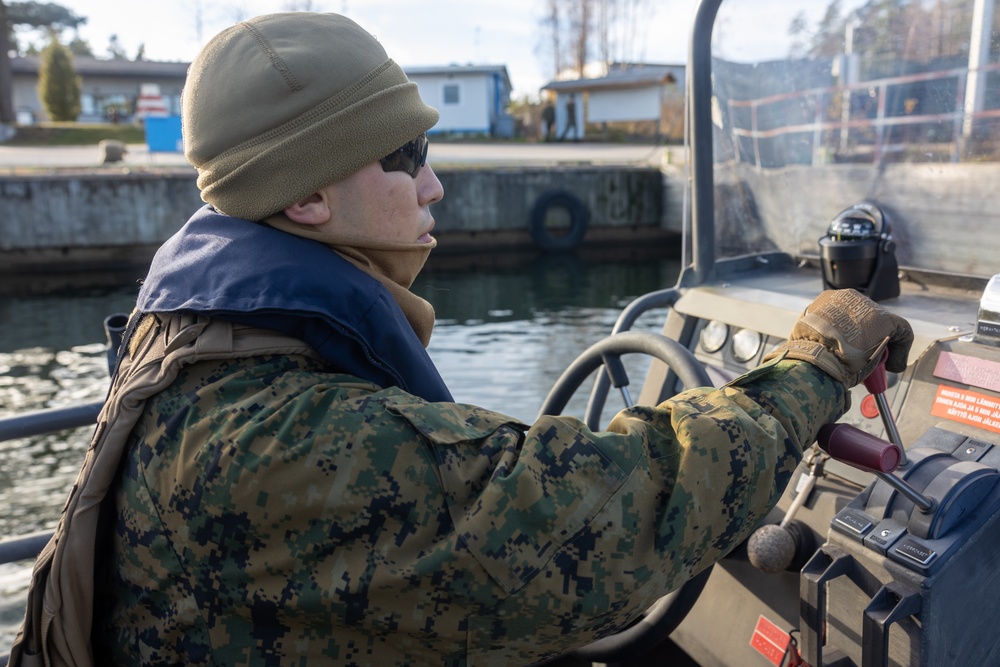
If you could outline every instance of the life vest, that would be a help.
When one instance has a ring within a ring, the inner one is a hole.
[[[147,400],[172,384],[182,367],[199,361],[271,355],[297,355],[322,360],[314,350],[300,340],[267,330],[252,328],[202,316],[185,314],[133,314],[109,394],[99,415],[96,429],[79,475],[71,491],[54,534],[37,559],[33,571],[24,623],[16,638],[9,659],[9,667],[94,667],[91,639],[95,593],[95,556],[101,537],[98,533],[101,505],[111,489],[131,432],[143,413]]]

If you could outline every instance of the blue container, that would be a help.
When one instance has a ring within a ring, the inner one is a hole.
[[[144,122],[145,126],[146,141],[149,152],[183,152],[183,148],[180,116],[167,116],[165,117],[147,117]]]

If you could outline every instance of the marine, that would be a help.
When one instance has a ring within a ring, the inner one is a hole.
[[[12,666],[41,655],[54,665],[526,665],[560,655],[625,628],[650,605],[742,543],[774,505],[819,429],[848,409],[850,392],[888,349],[888,370],[903,370],[913,333],[906,322],[852,290],[822,292],[765,364],[725,386],[688,390],[660,404],[624,409],[599,433],[571,416],[546,416],[529,425],[490,409],[455,402],[425,349],[434,325],[433,307],[408,290],[435,244],[431,208],[445,194],[428,160],[427,132],[438,118],[372,35],[342,15],[296,12],[260,16],[233,26],[213,38],[192,65],[184,95],[185,150],[206,203],[156,254],[130,319],[114,380],[80,476],[52,541],[37,563],[25,625],[11,654]]]

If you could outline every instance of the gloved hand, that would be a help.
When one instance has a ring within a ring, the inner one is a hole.
[[[913,332],[908,322],[853,289],[825,290],[809,305],[793,328],[788,340],[766,356],[765,361],[786,352],[786,358],[806,361],[818,367],[850,388],[861,382],[876,367],[884,349],[888,347],[886,369],[893,372],[905,371],[909,350],[913,341]]]

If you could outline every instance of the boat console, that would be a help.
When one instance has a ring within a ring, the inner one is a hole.
[[[770,29],[767,40],[756,39],[754,31],[728,29],[787,15],[787,6],[777,0],[701,0],[693,28],[688,70],[689,190],[682,277],[657,305],[670,305],[661,333],[690,351],[718,387],[759,364],[786,336],[807,305],[824,289],[852,287],[911,322],[916,337],[904,373],[889,373],[878,386],[853,388],[850,410],[809,449],[777,506],[751,538],[714,566],[706,581],[688,581],[667,605],[649,611],[640,623],[678,644],[700,667],[807,665],[811,667],[925,667],[1000,664],[1000,646],[992,636],[1000,605],[1000,398],[1000,226],[993,185],[1000,174],[1000,121],[996,107],[999,65],[987,46],[1000,32],[989,3],[955,2],[951,36],[933,53],[902,42],[880,42],[874,37],[906,26],[909,35],[944,25],[944,15],[880,13],[872,3],[799,2],[787,41]],[[654,360],[636,402],[653,405],[682,389],[684,384],[667,364]],[[628,650],[605,640],[606,651],[581,653],[596,662],[623,662]]]
[[[784,339],[807,305],[824,289],[856,288],[911,323],[916,336],[905,371],[853,390],[850,410],[809,448],[778,505],[752,537],[715,566],[689,611],[669,628],[670,638],[702,667],[807,665],[811,667],[923,667],[1000,664],[1000,646],[992,635],[1000,609],[1000,272],[996,257],[1000,231],[992,184],[1000,174],[1000,126],[996,106],[999,66],[986,44],[1000,33],[989,3],[955,2],[951,39],[933,54],[910,43],[875,42],[881,22],[899,20],[913,35],[945,20],[934,12],[904,16],[877,12],[873,4],[802,1],[788,43],[770,32],[770,43],[726,27],[784,15],[786,6],[776,0],[701,0],[696,18],[687,70],[690,165],[690,217],[685,236],[685,268],[672,295],[662,334],[686,347],[704,366],[717,387],[754,367]],[[654,361],[637,402],[652,405],[683,388],[668,365]]]
[[[1000,278],[986,284],[940,287],[904,278],[900,295],[881,304],[911,321],[917,336],[906,372],[887,375],[877,395],[860,385],[854,389],[849,413],[809,451],[765,529],[716,567],[701,597],[671,637],[703,665],[747,664],[747,652],[784,656],[794,636],[802,659],[809,665],[895,665],[992,664],[1000,659],[1000,647],[971,637],[988,637],[999,609],[995,587],[1000,576],[1000,526],[1000,359],[994,305]],[[663,334],[686,343],[718,386],[757,365],[768,351],[781,342],[805,306],[823,289],[821,274],[812,263],[790,263],[776,257],[733,263],[732,271],[711,284],[683,290],[667,318]],[[658,399],[680,388],[670,385],[669,369],[654,366],[639,402]],[[709,629],[720,617],[741,641],[720,641]],[[777,569],[767,554],[791,533],[792,551],[784,551]],[[872,451],[895,451],[893,439],[903,444],[903,456],[872,455]],[[842,442],[861,439],[860,455]]]

